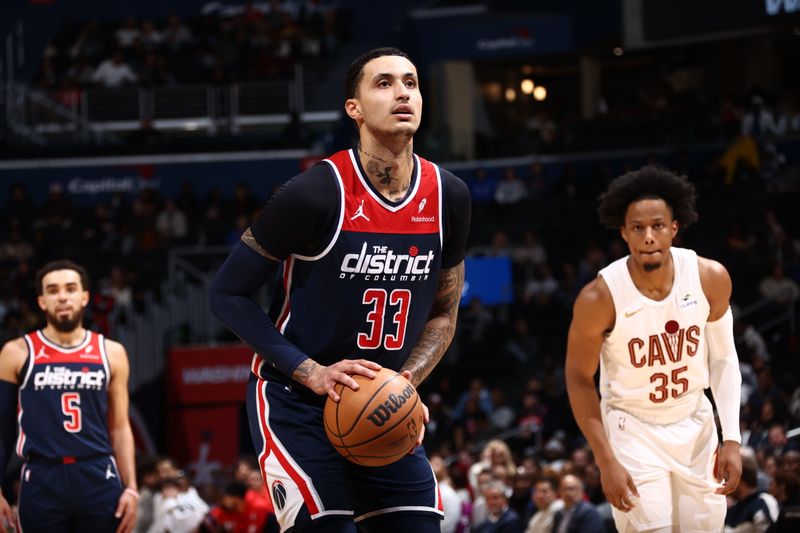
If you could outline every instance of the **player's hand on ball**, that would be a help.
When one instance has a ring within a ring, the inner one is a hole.
[[[421,446],[424,439],[425,431],[425,426],[430,420],[428,407],[424,403],[420,402],[422,406],[424,414],[424,423],[422,427],[418,438],[415,446]],[[401,375],[406,378],[409,382],[413,383],[412,378],[412,374],[410,370],[401,371]],[[409,454],[413,454],[415,449],[409,450]]]
[[[335,392],[335,386],[340,383],[354,390],[358,390],[359,384],[350,376],[355,375],[361,375],[371,379],[375,377],[375,373],[383,367],[377,363],[363,359],[352,360],[346,359],[329,366],[325,366],[317,364],[304,384],[319,395],[327,394],[333,401],[338,402],[340,398],[339,394]]]
[[[722,483],[722,486],[716,489],[715,493],[727,495],[732,493],[738,485],[742,471],[740,444],[733,441],[725,441],[720,449],[718,453],[717,462],[714,474],[717,481]]]
[[[601,482],[604,494],[607,500],[611,505],[624,512],[628,512],[635,507],[634,497],[638,499],[639,495],[630,473],[615,459],[611,464],[601,469]]]

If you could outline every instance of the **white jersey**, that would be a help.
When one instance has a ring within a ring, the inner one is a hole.
[[[671,424],[694,413],[709,382],[705,334],[705,327],[710,311],[710,306],[701,286],[697,256],[694,251],[672,247],[671,252],[674,265],[674,279],[671,292],[664,300],[656,301],[646,297],[635,286],[628,270],[627,256],[614,262],[599,272],[612,294],[616,317],[613,329],[605,338],[601,347],[600,376],[600,393],[605,408],[625,411],[647,422],[659,424]]]

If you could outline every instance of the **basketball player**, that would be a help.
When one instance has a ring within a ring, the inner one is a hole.
[[[421,446],[399,461],[384,467],[360,467],[345,460],[332,448],[323,430],[322,413],[326,395],[337,402],[336,384],[358,389],[353,375],[372,377],[383,366],[403,373],[418,386],[438,362],[453,337],[464,276],[463,261],[470,214],[469,190],[457,177],[413,153],[413,138],[421,119],[422,104],[416,67],[403,51],[385,47],[363,54],[349,67],[345,87],[345,111],[358,127],[359,145],[338,153],[290,180],[276,192],[225,261],[211,288],[210,308],[224,324],[255,349],[248,398],[251,431],[259,462],[282,530],[340,532],[364,531],[438,533],[442,512],[433,471]],[[267,315],[251,296],[276,276],[279,282]]]
[[[631,253],[600,271],[599,276],[582,290],[576,301],[568,339],[566,377],[570,401],[577,422],[589,442],[601,472],[603,490],[612,507],[616,528],[620,531],[668,531],[699,532],[722,531],[726,510],[725,496],[735,489],[741,473],[739,418],[741,376],[734,344],[730,307],[731,280],[723,265],[697,255],[691,250],[671,247],[678,230],[697,220],[694,189],[687,179],[652,165],[617,177],[600,198],[599,215],[605,226],[619,229]],[[723,440],[720,450],[711,405],[703,391],[709,384],[717,407]],[[596,391],[593,378],[600,363],[600,398]]]
[[[46,318],[46,327],[5,343],[0,354],[0,423],[3,437],[0,446],[0,472],[4,472],[19,423],[16,452],[26,460],[21,472],[18,517],[18,528],[26,533],[130,532],[135,522],[138,496],[136,489],[133,436],[128,417],[128,361],[124,346],[82,327],[82,317],[89,298],[87,274],[82,267],[70,261],[60,260],[46,264],[36,275],[38,303]],[[0,495],[0,513],[11,524],[11,514],[6,500]]]

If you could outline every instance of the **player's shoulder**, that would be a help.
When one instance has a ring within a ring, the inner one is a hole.
[[[729,274],[726,268],[720,262],[707,258],[698,255],[698,269],[700,281],[703,291],[713,307],[714,303],[720,298],[726,305],[732,291],[732,282]]]
[[[573,325],[586,332],[595,331],[599,334],[612,328],[615,320],[615,308],[611,291],[602,276],[598,276],[583,287],[576,298],[573,308]]]
[[[452,190],[453,194],[469,197],[470,193],[468,186],[464,181],[453,172],[438,165],[437,165],[445,191]]]
[[[608,302],[613,304],[612,294],[603,276],[598,276],[584,286],[579,293],[576,299],[576,305],[580,303],[588,305],[596,305]]]
[[[27,344],[23,336],[19,336],[4,343],[0,352],[0,357],[27,356],[28,350]]]
[[[334,176],[329,165],[324,162],[319,162],[308,169],[290,178],[272,195],[271,199],[285,196],[289,196],[294,199],[310,201],[314,199],[327,196],[331,193],[335,196],[337,188]]]
[[[720,284],[731,284],[730,276],[726,268],[719,261],[697,255],[698,269],[701,281],[704,285],[708,283],[713,285]]]
[[[111,357],[127,357],[127,353],[124,347],[120,342],[110,339],[106,337],[103,337],[103,341],[105,344],[105,349],[107,354]]]
[[[439,166],[444,203],[448,208],[457,212],[464,210],[469,210],[471,206],[471,194],[468,186],[463,180],[450,171]]]
[[[7,381],[16,381],[18,375],[28,355],[28,347],[23,337],[17,337],[17,338],[7,341],[0,350],[0,379]]]

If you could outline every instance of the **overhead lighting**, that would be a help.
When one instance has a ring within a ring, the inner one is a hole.
[[[619,47],[615,47],[614,49],[613,47],[613,54],[616,56],[621,56],[625,53],[624,52],[623,48]]]
[[[541,85],[539,85],[535,87],[533,91],[533,95],[534,99],[538,101],[542,101],[546,99],[547,95],[547,91],[545,87]]]
[[[521,89],[524,94],[532,94],[532,93],[534,89],[534,82],[530,79],[523,79],[521,83]]]
[[[508,102],[513,102],[516,98],[517,95],[515,90],[512,88],[508,88],[505,92],[505,97]]]

